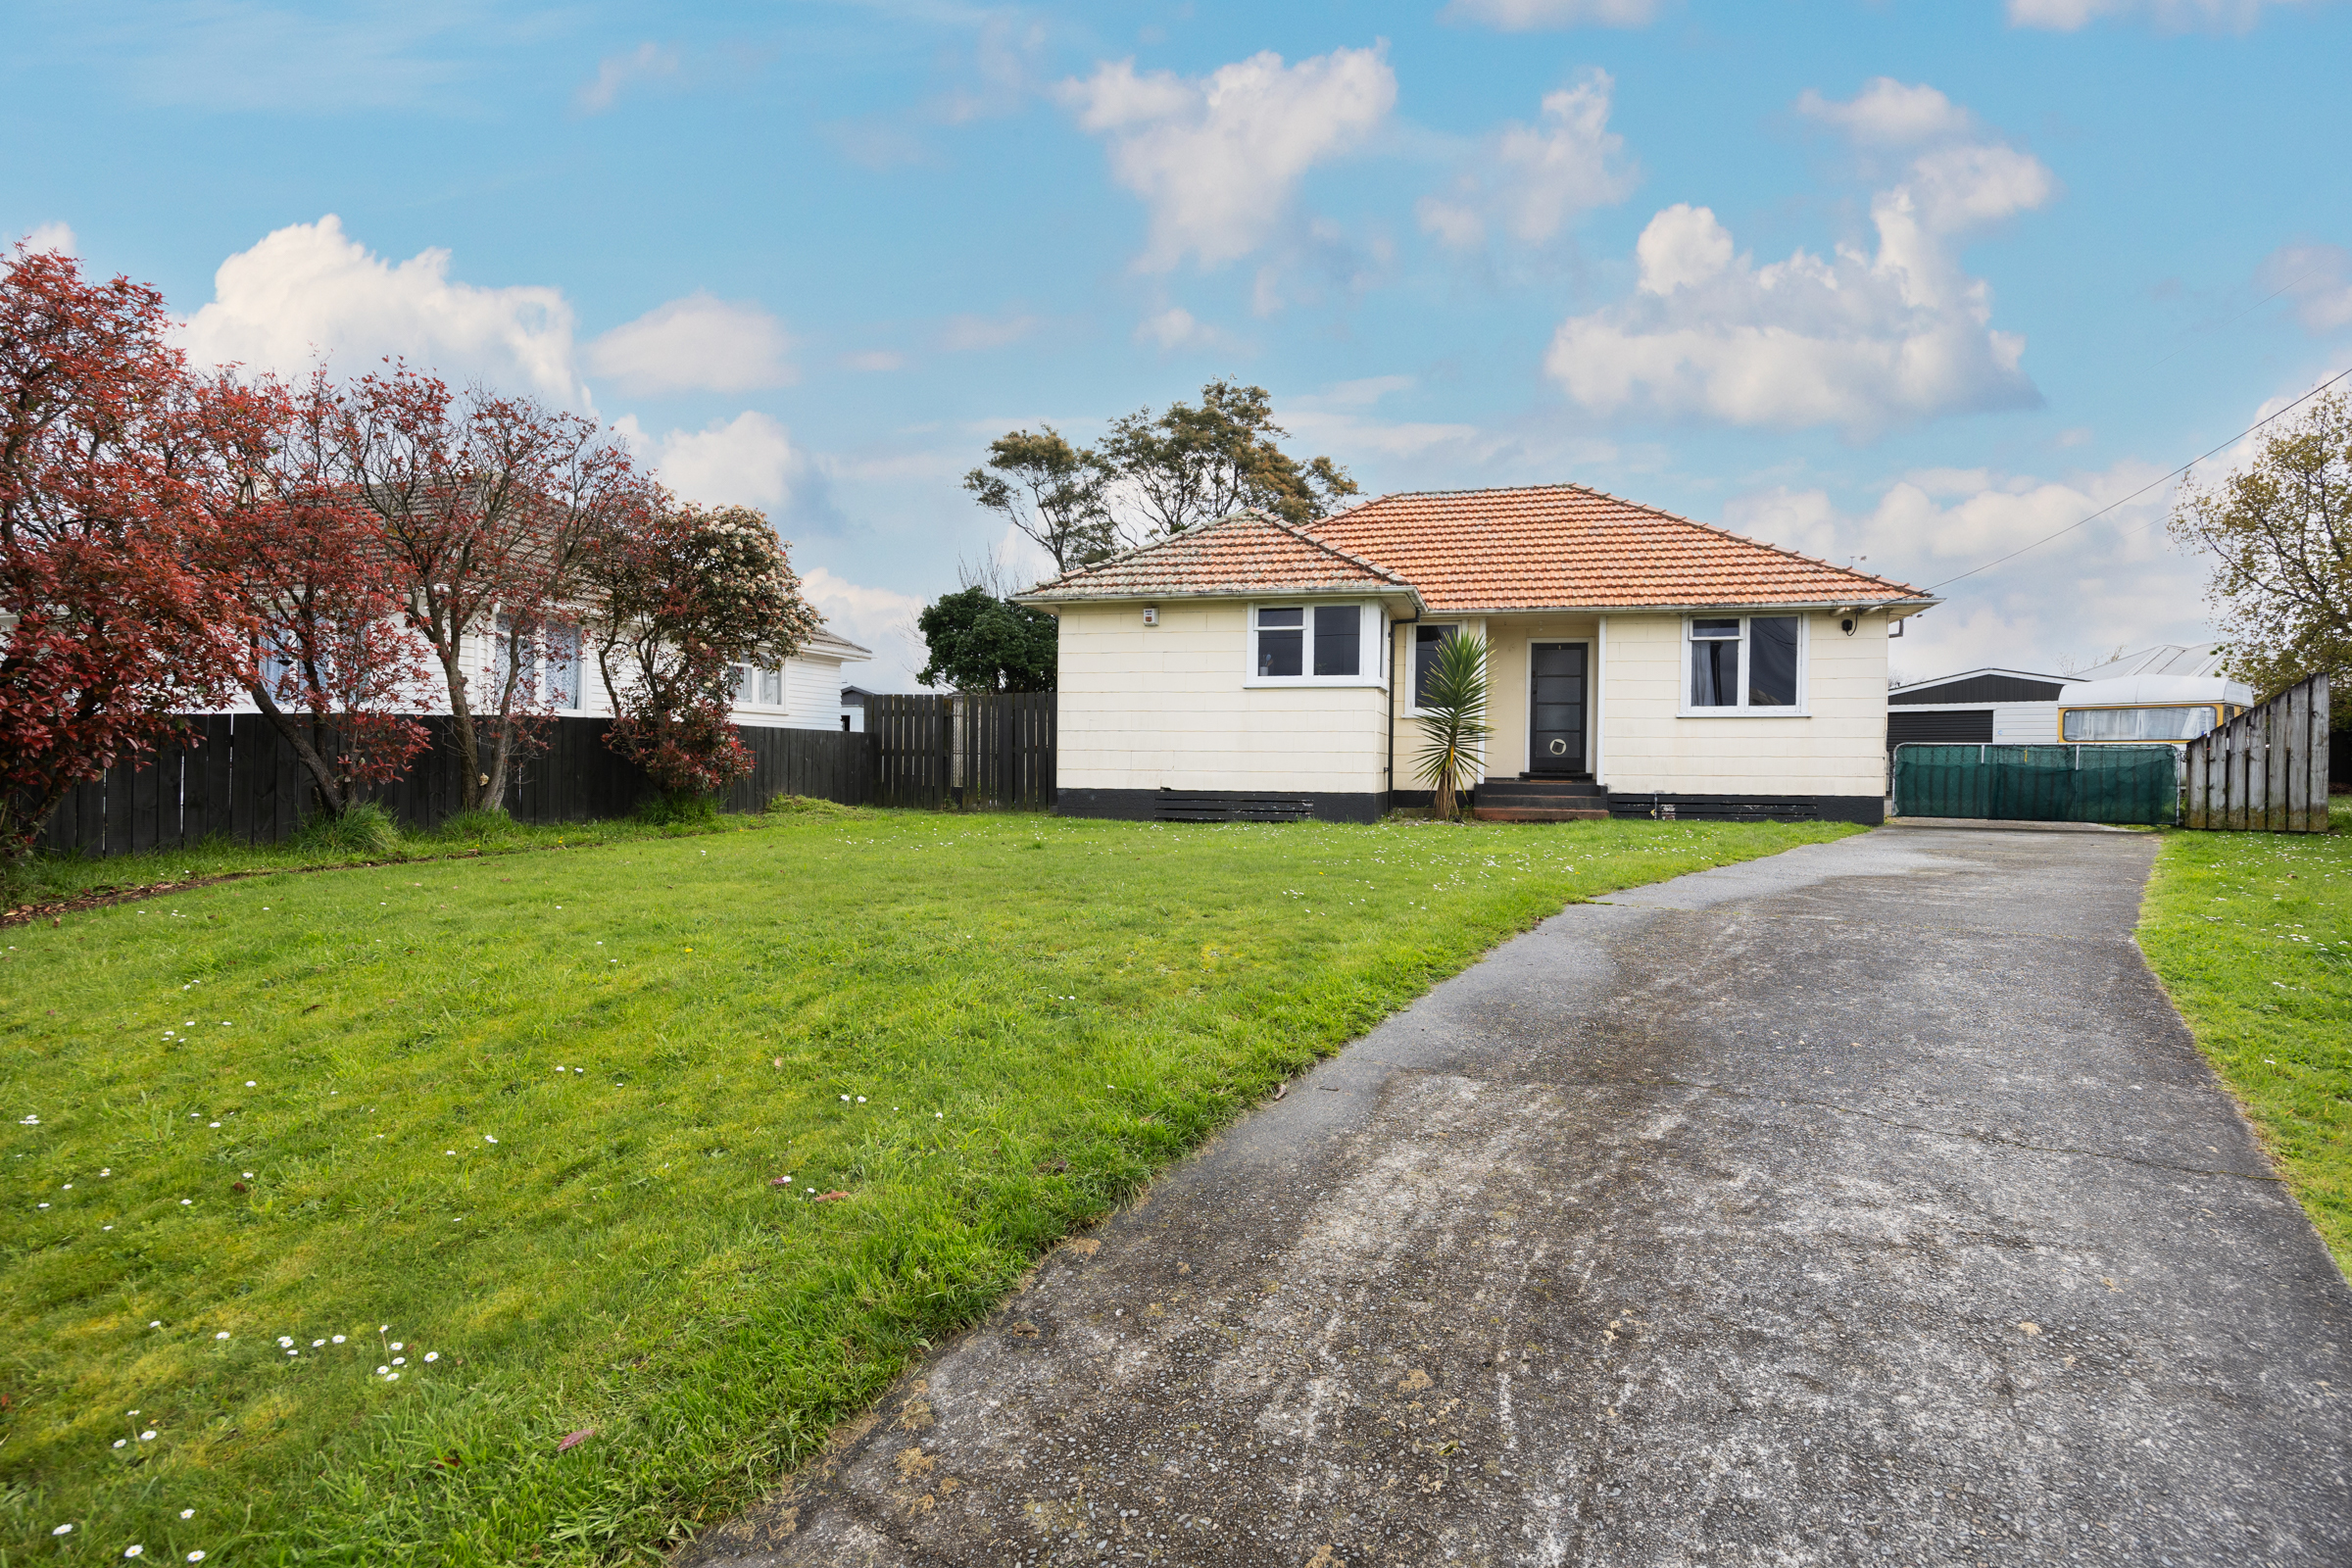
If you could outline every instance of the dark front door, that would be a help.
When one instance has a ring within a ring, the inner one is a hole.
[[[1586,770],[1586,693],[1587,646],[1581,643],[1535,643],[1530,648],[1531,699],[1530,771],[1534,773],[1580,774]]]

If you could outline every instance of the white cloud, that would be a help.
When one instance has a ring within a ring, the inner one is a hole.
[[[222,263],[215,276],[215,299],[198,310],[184,327],[186,347],[199,361],[244,365],[298,375],[321,353],[334,355],[346,368],[369,367],[381,357],[399,357],[454,379],[477,375],[495,384],[584,406],[586,399],[573,368],[573,312],[560,290],[543,286],[482,287],[451,279],[448,250],[431,248],[403,263],[386,262],[344,234],[339,219],[330,214],[316,223],[282,227]]]
[[[1200,321],[1182,307],[1169,307],[1148,317],[1138,324],[1134,336],[1137,341],[1152,343],[1164,352],[1190,348],[1213,348],[1230,346],[1233,341],[1228,334],[1209,324]]]
[[[2115,647],[2205,638],[2202,563],[2174,551],[2163,526],[2172,487],[2164,485],[2023,557],[1937,590],[1947,603],[1913,622],[1891,652],[1901,673],[1912,680],[1986,665],[2054,671],[2069,657],[2081,662]],[[2162,468],[2129,459],[2102,470],[2052,479],[1977,469],[1926,469],[1903,475],[1861,514],[1842,514],[1822,490],[1776,487],[1738,497],[1723,510],[1725,526],[1843,564],[1859,557],[1862,569],[1927,588],[2067,528],[2161,476]]]
[[[1028,314],[1009,313],[1003,317],[989,318],[972,315],[959,315],[949,318],[940,335],[940,347],[951,352],[968,352],[994,349],[1008,346],[1028,336],[1042,323],[1039,318]]]
[[[1144,270],[1168,270],[1190,254],[1207,268],[1244,257],[1271,238],[1290,213],[1298,185],[1311,167],[1358,147],[1393,108],[1397,87],[1382,47],[1342,49],[1287,67],[1279,55],[1267,51],[1192,80],[1165,72],[1138,74],[1131,60],[1101,64],[1089,79],[1064,81],[1060,90],[1085,131],[1106,137],[1114,179],[1147,202],[1151,217],[1150,239],[1137,265]]]
[[[2315,334],[2330,332],[2352,324],[2352,252],[2336,245],[2312,243],[2281,248],[2267,259],[2259,274],[2263,282],[2278,292],[2290,294],[2296,302],[2297,316],[2307,330]]]
[[[2299,3],[2303,0],[2008,0],[2007,13],[2012,25],[2061,31],[2077,31],[2097,20],[2148,18],[2161,31],[2246,31],[2254,25],[2266,4]]]
[[[1654,19],[1659,8],[1658,0],[1452,0],[1440,20],[1473,23],[1510,31],[1563,28],[1586,24],[1624,27],[1643,26]]]
[[[790,509],[813,476],[807,456],[794,445],[786,428],[769,416],[748,410],[730,420],[718,420],[698,431],[673,429],[658,437],[647,432],[633,415],[614,420],[614,428],[668,488],[685,500],[711,506],[746,505],[760,508],[774,515]]]
[[[589,369],[631,392],[658,393],[691,390],[736,392],[790,384],[797,376],[788,357],[794,344],[779,320],[755,305],[722,301],[700,292],[668,303],[591,341],[584,353]]]
[[[682,71],[678,52],[646,41],[629,52],[605,57],[594,79],[581,85],[575,94],[575,104],[582,113],[593,115],[610,111],[628,88],[649,81],[676,81]]]
[[[1992,222],[2045,204],[2056,181],[2036,158],[1998,144],[1959,143],[1928,150],[1871,203],[1879,246],[1873,255],[1842,244],[1828,258],[1799,250],[1784,261],[1758,267],[1708,208],[1680,203],[1655,215],[1637,243],[1638,285],[1625,300],[1560,324],[1545,367],[1576,404],[1598,414],[1637,410],[1762,426],[1837,425],[1857,438],[1903,419],[2034,404],[2039,395],[2021,368],[2024,338],[1991,328],[1990,287],[1961,271],[1959,242]]]
[[[1841,129],[1864,145],[1901,145],[1969,132],[1974,118],[1939,91],[1925,84],[1907,85],[1883,75],[1872,80],[1851,100],[1840,102],[1826,99],[1816,90],[1808,88],[1798,99],[1798,113]]]
[[[835,632],[875,652],[873,661],[845,667],[845,681],[870,689],[912,690],[912,672],[925,662],[922,642],[915,629],[915,618],[927,602],[914,596],[853,582],[822,566],[798,567],[804,593]]]
[[[1422,227],[1452,248],[1467,249],[1483,243],[1490,220],[1499,225],[1510,238],[1528,245],[1544,243],[1585,211],[1621,201],[1632,190],[1636,176],[1622,166],[1623,138],[1607,130],[1613,83],[1607,73],[1596,70],[1543,98],[1538,125],[1511,122],[1483,149],[1476,169],[1460,176],[1450,197],[1424,197],[1416,210]]]
[[[906,356],[895,351],[874,350],[852,353],[843,357],[840,363],[847,368],[864,372],[888,372],[903,368],[906,362]]]
[[[49,252],[65,256],[77,256],[77,239],[72,227],[64,221],[51,221],[36,225],[20,237],[22,242],[29,252]]]

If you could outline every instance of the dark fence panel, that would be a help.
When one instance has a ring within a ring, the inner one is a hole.
[[[967,807],[1051,810],[1055,799],[1057,745],[1054,692],[931,696],[877,696],[867,699],[867,725],[876,749],[874,765],[877,804],[913,808]]]
[[[976,697],[876,697],[869,704],[867,732],[744,726],[738,731],[755,760],[754,772],[725,792],[726,810],[756,811],[780,793],[857,805],[920,806],[979,805],[1049,809],[1054,795],[1054,697],[1050,693]],[[45,826],[41,843],[51,851],[100,856],[174,847],[217,836],[241,844],[276,844],[294,835],[311,809],[311,785],[291,745],[259,713],[186,717],[188,741],[112,767],[102,780],[73,788]],[[519,822],[552,823],[622,816],[655,791],[645,773],[605,745],[609,719],[569,717],[535,721],[510,779],[506,808]],[[448,716],[420,718],[430,741],[402,777],[374,787],[371,798],[412,830],[435,829],[461,808],[465,763]]]

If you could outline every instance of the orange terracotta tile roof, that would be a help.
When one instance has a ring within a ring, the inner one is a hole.
[[[1019,595],[1023,601],[1046,603],[1106,599],[1245,595],[1269,591],[1293,593],[1407,593],[1411,589],[1398,574],[1280,521],[1255,513],[1242,513],[1069,572]]]
[[[1581,486],[1563,485],[1389,495],[1312,525],[1315,537],[1349,553],[1379,562],[1411,582],[1432,611],[1522,610],[1582,607],[1703,607],[1756,604],[1873,604],[1929,599],[1917,588],[1846,568]]]
[[[1432,612],[1806,604],[1935,603],[1917,589],[1577,485],[1390,494],[1301,530],[1256,513],[1242,514],[1062,575],[1019,597],[1041,603],[1097,599],[1407,590]]]

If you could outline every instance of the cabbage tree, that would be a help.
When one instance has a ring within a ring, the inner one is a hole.
[[[1439,645],[1420,697],[1415,721],[1422,730],[1423,744],[1415,759],[1418,777],[1434,790],[1432,816],[1448,821],[1457,815],[1457,790],[1474,785],[1484,767],[1483,743],[1490,731],[1486,719],[1488,685],[1485,643],[1455,634],[1446,637]]]

